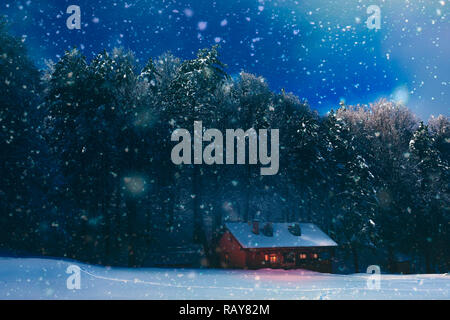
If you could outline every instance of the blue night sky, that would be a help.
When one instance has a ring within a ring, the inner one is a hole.
[[[425,120],[432,114],[449,114],[450,76],[450,26],[448,19],[450,4],[448,0],[432,0],[414,1],[394,0],[388,1],[374,0],[362,1],[338,0],[334,1],[314,0],[305,1],[229,0],[156,1],[152,0],[104,1],[87,0],[19,1],[1,0],[0,12],[9,22],[13,33],[24,38],[30,54],[39,67],[44,67],[45,58],[55,60],[67,49],[76,46],[89,58],[105,48],[122,47],[133,50],[142,65],[147,59],[169,51],[182,58],[192,58],[198,49],[220,43],[222,61],[228,65],[228,71],[232,76],[244,70],[265,77],[273,90],[286,89],[309,101],[312,108],[324,113],[344,99],[348,104],[368,103],[383,97],[406,102],[407,106]],[[69,30],[66,26],[66,8],[72,4],[81,6],[82,30]],[[381,7],[381,30],[370,30],[366,27],[367,7],[373,4]]]

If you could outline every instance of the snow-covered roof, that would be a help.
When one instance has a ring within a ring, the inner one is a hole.
[[[252,232],[252,225],[244,222],[231,222],[225,224],[227,228],[244,248],[274,248],[287,247],[291,248],[296,247],[326,247],[337,246],[337,243],[335,242],[318,227],[314,224],[310,223],[299,223],[301,230],[301,236],[296,236],[291,233],[288,228],[293,223],[272,223],[273,229],[273,236],[267,236],[263,234],[262,230],[265,224],[264,222],[260,222],[259,230],[259,234],[257,235]]]

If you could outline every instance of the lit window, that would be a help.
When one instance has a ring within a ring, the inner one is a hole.
[[[277,262],[277,255],[275,254],[265,254],[264,257],[264,259],[266,262],[275,263]]]
[[[299,256],[300,259],[306,259],[307,258],[307,254],[305,253],[301,253]]]
[[[314,253],[310,256],[314,259],[318,259],[318,254],[316,253]]]

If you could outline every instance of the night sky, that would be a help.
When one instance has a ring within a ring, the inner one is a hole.
[[[235,75],[244,70],[265,77],[273,90],[284,89],[308,100],[313,108],[323,113],[339,105],[340,99],[349,104],[368,103],[384,97],[403,102],[424,120],[441,113],[448,116],[450,108],[450,24],[448,20],[450,2],[445,0],[406,1],[402,0],[381,1],[377,0],[359,1],[341,0],[331,1],[317,0],[303,1],[231,0],[155,1],[151,0],[105,1],[86,0],[20,1],[1,0],[0,13],[9,20],[11,32],[23,38],[33,59],[39,67],[44,68],[46,59],[56,60],[69,48],[76,46],[89,58],[104,49],[122,47],[133,50],[140,63],[169,51],[182,58],[193,58],[198,49],[220,43],[222,61],[228,65],[228,73]],[[82,30],[69,30],[66,26],[66,10],[69,5],[81,6]],[[367,7],[373,4],[381,7],[381,30],[371,30],[366,27]]]

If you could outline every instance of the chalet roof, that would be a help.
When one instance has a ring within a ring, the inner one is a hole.
[[[314,224],[310,223],[300,223],[301,232],[301,236],[294,236],[287,228],[293,224],[291,223],[272,223],[273,229],[273,236],[267,236],[263,234],[262,229],[266,223],[260,221],[260,233],[257,235],[252,232],[252,225],[244,222],[231,222],[225,224],[226,227],[244,248],[280,248],[287,247],[291,248],[296,247],[328,247],[337,246],[337,243],[335,242],[318,227]]]

